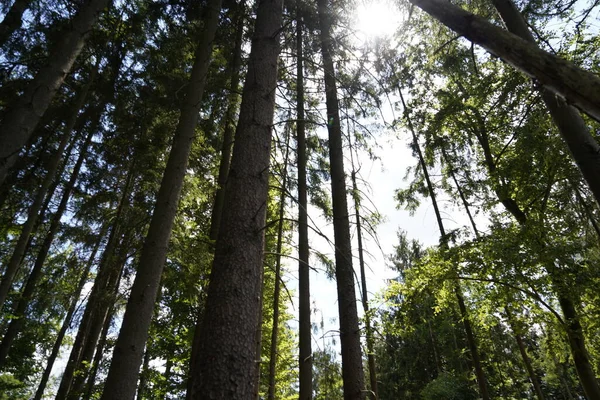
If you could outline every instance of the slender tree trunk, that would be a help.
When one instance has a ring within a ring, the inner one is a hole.
[[[542,97],[560,133],[567,145],[573,158],[578,166],[598,203],[600,203],[600,145],[592,136],[585,122],[577,110],[569,105],[562,99],[549,90],[541,90]],[[538,47],[536,42],[527,25],[522,15],[511,0],[491,0],[506,25],[509,31]]]
[[[210,0],[207,6],[207,13],[204,19],[204,28],[195,55],[195,60],[180,117],[150,225],[143,247],[135,280],[133,284],[120,331],[115,347],[111,364],[102,396],[102,400],[131,400],[135,395],[137,379],[150,324],[159,287],[171,232],[187,167],[190,150],[196,134],[195,130],[197,123],[209,64],[212,54],[212,47],[218,23],[222,0]]]
[[[92,134],[89,134],[81,149],[80,156],[75,166],[69,182],[65,188],[58,208],[52,219],[51,225],[37,256],[34,266],[24,287],[21,297],[12,313],[13,317],[2,341],[0,344],[0,368],[4,363],[8,354],[13,341],[21,330],[25,321],[27,308],[33,296],[36,286],[43,274],[43,267],[52,243],[60,225],[60,221],[65,210],[72,190],[79,173],[88,146],[91,141]],[[48,179],[55,174],[58,168],[58,164],[63,155],[65,145],[71,134],[76,123],[78,114],[81,108],[83,108],[91,82],[83,88],[72,114],[66,124],[63,140],[60,144],[50,163],[46,177],[42,187],[46,184]],[[52,193],[48,193],[46,208],[52,196]]]
[[[15,31],[21,27],[22,23],[22,16],[24,12],[28,9],[30,4],[32,0],[15,0],[5,16],[3,20],[0,24],[0,46],[3,46],[10,37]]]
[[[41,400],[56,359],[57,358],[65,335],[70,326],[77,307],[78,302],[86,282],[87,282],[89,273],[94,262],[102,241],[107,231],[107,225],[102,227],[102,228],[98,236],[98,240],[89,257],[84,270],[81,275],[77,288],[73,295],[70,305],[49,357],[40,382],[37,389],[33,400]]]
[[[527,353],[526,347],[522,337],[514,321],[512,314],[508,308],[509,307],[505,307],[505,311],[510,326],[515,336],[523,362],[525,366],[531,382],[534,388],[538,400],[544,400],[543,390],[541,390],[541,386],[533,368],[531,361]]]
[[[11,110],[6,111],[4,119],[0,125],[0,184],[4,181],[7,171],[15,162],[21,149],[23,148],[69,72],[83,47],[87,36],[101,13],[110,0],[87,0],[76,17],[67,25],[71,28],[62,35],[59,41],[50,54],[48,60],[48,65],[41,69]]]
[[[413,4],[420,8],[451,29],[517,68],[535,79],[545,88],[566,99],[567,103],[572,104],[596,119],[600,121],[600,79],[597,75],[584,70],[565,60],[540,49],[523,39],[499,27],[495,26],[483,18],[470,13],[451,3],[443,0],[408,0]]]
[[[0,309],[2,309],[13,283],[14,278],[20,266],[26,250],[31,235],[38,220],[45,198],[58,170],[65,149],[72,135],[72,130],[76,120],[77,114],[83,105],[87,94],[87,87],[86,87],[76,104],[76,108],[68,123],[68,125],[59,144],[57,149],[48,162],[46,174],[38,190],[32,205],[28,211],[28,218],[23,226],[16,245],[11,257],[6,267],[4,274],[0,283]],[[0,366],[3,361],[2,355],[0,355]]]
[[[277,353],[279,326],[279,306],[281,286],[280,280],[281,278],[281,257],[283,242],[283,234],[284,218],[287,184],[287,173],[289,154],[289,132],[285,142],[286,147],[282,172],[282,179],[281,184],[277,231],[276,258],[274,295],[273,300],[273,325],[271,335],[269,367],[269,377],[268,400],[275,400],[275,381],[277,358]]]
[[[254,34],[236,133],[231,168],[226,188],[225,205],[219,232],[200,337],[200,346],[196,363],[193,369],[195,377],[192,399],[247,400],[255,393],[254,371],[258,367],[254,333],[260,322],[262,277],[264,246],[264,231],[268,192],[271,133],[273,122],[277,76],[277,61],[279,53],[279,36],[282,20],[283,0],[259,0]]]
[[[488,389],[485,374],[481,362],[475,336],[471,324],[460,285],[457,278],[454,289],[467,341],[481,396],[485,400],[491,399]],[[416,149],[418,157],[425,179],[436,217],[441,236],[440,245],[443,250],[448,250],[448,241],[440,211],[438,206],[434,188],[430,178],[426,163],[420,147],[416,133],[410,117],[409,111],[400,89],[398,91],[400,96],[408,126],[412,135],[414,148]]]
[[[150,356],[149,347],[147,343],[146,347],[142,366],[142,370],[139,377],[139,382],[138,386],[136,400],[143,400],[145,396],[148,374],[149,370]]]
[[[235,41],[232,58],[229,65],[230,69],[230,92],[228,98],[228,105],[223,120],[223,140],[221,152],[221,157],[217,182],[217,189],[211,218],[210,235],[210,239],[215,240],[217,239],[225,197],[225,189],[231,161],[231,151],[234,143],[235,123],[235,114],[238,107],[239,94],[240,72],[242,57],[242,49],[245,14],[245,0],[242,0],[239,5],[235,5],[236,15],[236,24],[235,28],[236,32]]]
[[[133,179],[133,163],[128,173],[122,195],[117,210],[111,231],[98,268],[98,273],[91,291],[71,352],[56,395],[56,400],[66,400],[72,391],[76,371],[81,369],[84,352],[89,343],[93,339],[92,350],[95,346],[98,337],[92,338],[92,330],[94,322],[99,318],[97,314],[102,314],[103,307],[102,303],[104,298],[111,293],[111,282],[120,275],[120,271],[115,271],[118,267],[118,263],[114,261],[114,255],[121,235],[120,231],[129,193]]]
[[[297,119],[296,123],[297,133],[298,191],[298,247],[299,271],[299,400],[312,400],[312,343],[310,291],[310,280],[308,228],[308,218],[307,209],[308,205],[307,194],[307,179],[306,175],[307,161],[304,102],[303,37],[303,17],[300,9],[301,5],[297,1],[296,8],[297,17],[296,22],[297,78],[296,84],[297,96]]]
[[[340,338],[342,358],[342,371],[344,400],[363,399],[365,394],[364,376],[360,338],[360,331],[356,303],[354,273],[352,262],[352,255],[346,189],[343,148],[333,55],[333,49],[331,35],[331,11],[328,7],[327,0],[317,0],[320,29],[320,37],[323,61],[327,111],[327,122],[329,137],[329,145],[331,176],[332,199],[334,227],[336,272],[340,326]]]
[[[363,250],[361,217],[360,210],[360,198],[356,178],[356,172],[354,162],[352,145],[350,142],[350,148],[352,168],[351,176],[356,224],[356,232],[358,248],[362,298],[362,302],[365,319],[365,325],[368,363],[371,395],[372,399],[378,399],[377,381],[377,377],[374,346],[373,335],[371,324],[371,318],[368,301],[368,293],[366,281],[365,266]],[[348,137],[351,138],[350,131]]]

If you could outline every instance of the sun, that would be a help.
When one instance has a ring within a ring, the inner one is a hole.
[[[355,19],[359,34],[367,39],[390,37],[400,24],[399,12],[396,6],[389,1],[383,0],[361,0],[355,12]]]

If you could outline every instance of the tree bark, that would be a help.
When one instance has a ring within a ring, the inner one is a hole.
[[[297,16],[296,21],[297,79],[296,83],[297,97],[297,119],[296,123],[297,135],[298,203],[298,225],[299,293],[299,400],[312,400],[312,340],[310,290],[310,278],[308,228],[308,218],[307,209],[308,205],[307,194],[307,179],[306,175],[307,165],[306,136],[305,130],[303,48],[303,19],[300,2],[297,2],[296,9]]]
[[[333,48],[331,34],[331,12],[328,8],[327,0],[317,0],[320,29],[320,37],[323,62],[327,112],[327,124],[329,136],[329,146],[331,177],[333,220],[335,247],[336,274],[340,327],[340,338],[342,358],[342,371],[344,400],[362,399],[365,397],[364,374],[362,363],[362,353],[360,339],[360,331],[357,310],[355,290],[354,272],[352,264],[352,253],[345,179],[343,147],[335,73],[333,58]]]
[[[0,46],[3,46],[10,37],[15,31],[21,27],[22,23],[22,16],[26,9],[27,10],[32,0],[15,0],[8,11],[3,20],[0,24]]]
[[[600,121],[600,78],[596,75],[582,69],[567,61],[538,48],[525,40],[492,24],[483,18],[470,13],[457,6],[443,0],[408,0],[413,4],[420,8],[451,29],[473,42],[481,46],[493,55],[497,56],[538,81],[543,87],[564,98],[568,104],[572,104],[595,119]]]
[[[190,150],[196,134],[196,128],[210,60],[212,55],[213,42],[218,24],[221,7],[221,0],[209,0],[203,30],[195,55],[195,60],[176,132],[157,198],[156,204],[140,258],[138,270],[133,284],[120,331],[115,347],[111,364],[101,400],[129,400],[134,398],[139,371],[157,296],[172,228],[187,167]]]
[[[84,46],[86,38],[101,13],[110,0],[87,0],[78,14],[69,25],[70,29],[61,36],[61,38],[48,57],[48,65],[41,69],[12,109],[8,109],[0,126],[0,185],[4,181],[7,171],[15,162],[20,151],[27,142],[40,119],[44,114]]]
[[[257,383],[253,379],[257,363],[255,340],[255,331],[260,322],[261,295],[264,245],[264,234],[269,178],[270,149],[277,79],[277,61],[279,53],[279,36],[282,20],[283,0],[261,0],[258,5],[256,21],[246,80],[243,92],[230,172],[226,188],[225,205],[218,237],[200,338],[200,346],[194,370],[196,378],[193,387],[192,399],[248,400],[255,392]]]
[[[211,218],[210,235],[210,239],[217,240],[225,196],[225,189],[231,161],[231,151],[234,143],[235,123],[235,114],[238,107],[240,75],[242,59],[242,49],[245,14],[245,0],[243,0],[234,8],[237,10],[235,27],[236,33],[233,55],[229,65],[230,69],[230,92],[228,98],[228,105],[223,120],[224,129],[220,163],[217,181],[217,189]]]

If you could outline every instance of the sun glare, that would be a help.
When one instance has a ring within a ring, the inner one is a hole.
[[[369,1],[364,1],[357,7],[355,17],[359,33],[365,36],[365,39],[380,38],[384,38],[391,35],[397,28],[400,23],[399,13],[396,7],[390,2],[383,0],[373,0]]]

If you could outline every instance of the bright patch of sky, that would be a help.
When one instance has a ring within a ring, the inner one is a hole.
[[[383,39],[392,35],[398,27],[400,23],[400,13],[395,5],[389,1],[383,0],[373,0],[369,1],[361,1],[355,11],[354,17],[355,25],[358,31],[357,35],[360,41],[367,41],[371,39]]]

